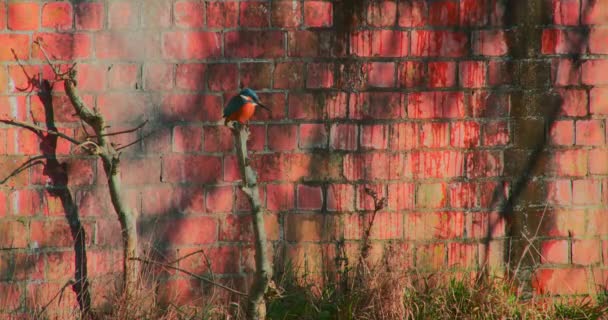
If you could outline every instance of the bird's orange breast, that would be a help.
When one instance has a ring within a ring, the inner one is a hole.
[[[250,102],[246,102],[240,109],[233,113],[228,116],[228,119],[233,121],[237,121],[241,123],[246,123],[253,115],[255,111],[255,104]]]

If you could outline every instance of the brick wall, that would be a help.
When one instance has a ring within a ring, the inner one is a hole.
[[[59,130],[74,137],[84,135],[60,84],[55,84],[51,93],[41,88],[39,79],[50,79],[50,73],[33,41],[40,37],[58,62],[78,61],[79,85],[85,100],[102,111],[114,130],[130,128],[147,118],[150,122],[143,132],[122,136],[118,142],[126,144],[144,135],[151,135],[122,154],[124,187],[130,204],[139,214],[140,233],[157,258],[168,260],[204,247],[213,262],[213,272],[240,280],[253,269],[252,235],[246,200],[238,187],[239,176],[230,132],[220,124],[222,106],[242,86],[253,87],[274,113],[258,112],[251,124],[250,151],[260,179],[263,202],[269,210],[265,225],[275,253],[318,272],[323,259],[336,254],[335,244],[343,240],[348,253],[355,250],[374,205],[363,189],[370,186],[388,199],[388,206],[378,214],[372,233],[374,259],[388,252],[402,268],[476,270],[487,264],[499,269],[514,269],[523,251],[529,253],[520,275],[531,285],[528,289],[541,294],[590,294],[608,279],[607,159],[605,118],[608,113],[608,0],[501,1],[497,0],[303,1],[76,1],[0,1],[0,113],[24,121],[54,123]],[[25,310],[46,303],[69,278],[75,277],[80,251],[75,251],[78,235],[85,245],[94,304],[102,304],[107,283],[114,278],[120,255],[119,225],[110,204],[100,163],[63,141],[38,136],[24,129],[0,125],[0,180],[37,154],[56,155],[56,159],[42,159],[0,185],[0,290],[6,309]],[[197,298],[199,286],[176,272],[164,274],[166,291],[180,291],[185,300]],[[203,257],[178,262],[181,267],[197,272],[207,271]],[[73,295],[61,300],[66,308],[76,303]],[[26,64],[20,68],[11,50]]]

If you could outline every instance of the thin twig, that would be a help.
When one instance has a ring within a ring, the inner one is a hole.
[[[11,119],[0,118],[0,122],[12,125],[19,126],[24,128],[29,129],[38,133],[43,132],[60,137],[67,140],[72,143],[78,145],[82,143],[74,138],[69,137],[69,136],[58,131],[53,130],[44,128],[36,125]]]
[[[15,170],[5,178],[2,180],[0,180],[0,185],[5,183],[11,178],[17,175],[27,169],[36,165],[41,164],[45,164],[39,159],[46,159],[49,157],[45,155],[41,155],[39,156],[33,157],[29,159],[21,165]]]
[[[51,61],[47,53],[42,44],[41,44],[39,39],[38,39],[34,41],[33,40],[33,44],[36,44],[39,48],[43,54],[47,63],[51,68],[54,73],[56,78],[59,78],[60,76],[60,71],[59,73],[56,67]]]
[[[202,249],[195,251],[178,258],[172,261],[166,263],[169,265],[171,265],[183,260],[189,257],[199,253],[203,253],[204,255],[204,250]]]
[[[51,304],[58,296],[62,295],[65,289],[70,285],[72,285],[76,283],[74,279],[71,279],[67,281],[62,287],[46,305],[42,308],[38,314],[37,313],[36,319],[40,318],[42,315]]]
[[[178,271],[186,274],[194,278],[222,288],[232,293],[237,294],[243,296],[248,296],[248,294],[242,292],[221,284],[213,281],[209,279],[195,274],[187,270],[183,269],[163,263],[155,261],[134,257],[129,259],[133,260],[148,264],[156,265],[161,267]]]
[[[151,132],[146,135],[124,146],[123,146],[116,148],[116,151],[119,151],[129,147],[140,142],[149,137],[152,133],[153,132]]]
[[[107,133],[102,136],[113,136],[122,134],[129,133],[136,131],[144,127],[148,122],[148,120],[145,120],[145,121],[136,127],[122,131]],[[95,138],[99,137],[96,135],[92,135],[94,136],[90,136],[90,138]]]

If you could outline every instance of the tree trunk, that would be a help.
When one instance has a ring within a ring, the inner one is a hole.
[[[272,276],[272,270],[267,253],[267,238],[264,223],[263,211],[260,200],[256,174],[250,165],[248,157],[247,146],[247,141],[249,137],[249,130],[236,122],[232,131],[234,136],[238,161],[243,183],[241,188],[248,198],[251,205],[253,225],[255,240],[255,259],[256,271],[254,280],[249,293],[246,312],[249,319],[266,319],[266,307],[265,294]]]

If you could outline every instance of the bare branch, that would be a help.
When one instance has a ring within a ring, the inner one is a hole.
[[[163,263],[155,261],[144,259],[138,257],[134,257],[129,260],[133,260],[148,264],[156,265],[161,267],[178,271],[188,275],[199,280],[206,282],[213,285],[224,289],[232,293],[243,296],[248,296],[247,294],[211,280],[193,273],[187,270],[183,269]]]
[[[123,146],[116,148],[116,151],[119,151],[129,147],[140,142],[149,137],[152,133],[149,133],[144,136],[124,146]]]
[[[145,120],[145,121],[136,127],[122,131],[107,133],[102,136],[113,136],[128,133],[134,132],[144,127],[148,122],[148,120]],[[90,136],[90,138],[96,138],[99,136],[93,135],[95,136]]]
[[[67,135],[60,132],[54,130],[48,129],[32,124],[11,119],[0,118],[0,122],[21,127],[34,131],[39,134],[43,132],[60,137],[74,144],[79,145],[81,144],[81,142]]]
[[[8,175],[7,177],[2,180],[0,180],[0,185],[5,183],[10,179],[15,176],[27,169],[36,165],[45,163],[40,160],[42,159],[46,159],[49,157],[45,155],[41,155],[39,156],[33,157],[29,159]]]
[[[59,72],[58,71],[56,67],[51,61],[39,38],[32,42],[37,45],[43,54],[47,63],[51,68],[54,73],[56,78],[60,78],[61,73]]]
[[[73,279],[71,279],[66,282],[47,304],[43,306],[43,307],[38,314],[36,318],[40,318],[46,310],[51,304],[54,300],[63,295],[64,290],[69,286],[74,284],[77,282]]]

